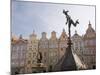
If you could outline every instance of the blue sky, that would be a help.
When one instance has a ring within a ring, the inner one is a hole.
[[[46,32],[47,33],[47,37],[50,38],[51,33],[53,30],[56,31],[57,37],[59,37],[60,36],[63,29],[63,27],[66,31],[67,34],[68,32],[68,30],[66,24],[65,26],[66,19],[64,14],[62,13],[63,9],[68,10],[69,10],[69,16],[70,14],[72,18],[75,22],[76,19],[79,19],[80,25],[79,23],[76,27],[72,26],[71,31],[72,36],[75,32],[76,29],[77,31],[77,33],[81,35],[85,34],[85,32],[88,26],[89,21],[89,19],[91,23],[93,28],[95,29],[95,7],[93,6],[89,6],[75,5],[59,4],[49,3],[45,3],[29,2],[24,2],[16,1],[12,1],[12,13],[11,17],[12,15],[11,29],[13,34],[17,36],[19,36],[21,33],[24,37],[28,37],[33,31],[33,29],[39,38],[40,38],[42,32]]]

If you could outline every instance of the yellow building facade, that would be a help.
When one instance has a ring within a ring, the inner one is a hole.
[[[39,52],[42,54],[42,58],[41,63],[44,65],[42,66],[46,68],[45,72],[46,71],[48,71],[49,58],[49,45],[48,47],[49,42],[46,36],[46,32],[44,32],[43,31],[42,36],[39,41],[38,48],[39,46]]]
[[[26,57],[27,58],[26,61],[26,73],[31,73],[35,71],[34,69],[33,71],[33,67],[35,67],[37,63],[37,59],[38,51],[38,42],[37,35],[33,32],[30,36],[28,42],[27,52]]]
[[[54,67],[57,63],[59,59],[59,57],[58,53],[59,55],[58,50],[58,40],[56,36],[56,32],[54,31],[52,31],[51,34],[51,36],[49,40],[49,69],[52,70],[53,70]]]

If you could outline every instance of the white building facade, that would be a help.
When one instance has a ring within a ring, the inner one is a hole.
[[[73,52],[77,54],[80,58],[82,60],[83,60],[83,56],[82,58],[83,54],[84,47],[83,38],[83,37],[78,34],[76,30],[75,33],[72,37],[72,48]]]
[[[20,35],[19,39],[16,40],[12,39],[11,46],[11,67],[14,72],[19,73],[25,73],[25,64],[26,58],[27,44],[27,40],[24,40],[22,37],[22,35]]]
[[[95,69],[96,67],[96,33],[94,29],[92,27],[90,22],[89,21],[88,27],[84,36],[84,40],[83,38],[84,44],[84,48],[85,48],[83,52],[84,57],[84,61],[88,68],[89,69]]]

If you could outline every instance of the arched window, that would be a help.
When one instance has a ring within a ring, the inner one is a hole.
[[[63,48],[61,48],[61,51],[63,51]]]
[[[28,60],[28,64],[32,63],[30,62],[32,61]]]
[[[37,53],[33,52],[33,58],[37,55],[35,54]]]

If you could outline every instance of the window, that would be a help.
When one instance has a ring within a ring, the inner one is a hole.
[[[31,53],[29,53],[29,59],[31,57]]]
[[[32,50],[31,46],[29,49],[30,50]]]
[[[32,63],[35,63],[35,60],[33,60]]]
[[[46,63],[46,59],[44,59],[45,64]]]
[[[28,63],[29,64],[32,62],[29,60]]]
[[[11,65],[15,65],[15,63],[13,62],[11,62]]]
[[[50,54],[51,58],[53,55],[53,53],[51,51]]]
[[[35,51],[34,53],[33,51],[33,57],[37,56],[36,55]]]
[[[62,37],[65,38],[65,36]]]
[[[24,60],[20,60],[20,64],[23,65],[24,65]]]
[[[46,57],[46,52],[44,52],[44,57]]]
[[[61,51],[63,51],[63,48],[61,48]]]
[[[31,43],[32,45],[32,40]]]

